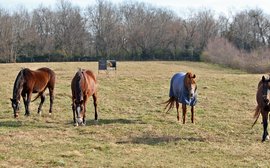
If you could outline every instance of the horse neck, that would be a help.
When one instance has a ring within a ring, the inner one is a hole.
[[[21,70],[17,76],[17,77],[14,84],[13,93],[13,99],[21,100],[20,99],[21,93],[23,89],[23,84],[24,80],[23,71],[25,69]]]
[[[184,86],[187,90],[188,88],[188,83],[189,77],[188,79],[188,74],[186,74],[184,78]]]
[[[81,101],[79,100],[83,100],[83,96],[82,83],[84,79],[83,80],[84,76],[82,71],[78,71],[77,73],[77,77],[76,86],[75,86],[77,91],[76,98],[76,100]]]

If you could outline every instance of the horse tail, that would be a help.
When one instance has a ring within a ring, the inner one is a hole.
[[[44,93],[46,88],[41,92],[39,92],[36,96],[31,102],[33,102],[37,99],[42,95],[44,94],[42,93]]]
[[[256,123],[259,117],[261,112],[261,108],[259,106],[258,104],[255,110],[254,116],[255,120],[252,126],[253,127]]]
[[[30,102],[33,102],[43,94],[41,91],[39,94],[38,92],[38,95]]]
[[[166,104],[164,109],[165,111],[168,107],[168,109],[166,113],[170,111],[174,106],[174,102],[177,100],[173,97],[171,97],[166,101],[162,103],[165,104]]]

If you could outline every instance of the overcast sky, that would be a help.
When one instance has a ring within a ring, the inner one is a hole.
[[[192,9],[200,9],[204,8],[213,10],[217,14],[227,14],[230,12],[234,13],[241,10],[259,8],[263,10],[266,14],[270,15],[270,0],[134,0],[138,2],[143,2],[151,4],[156,7],[164,7],[170,9],[174,11],[180,15],[185,14],[187,10]],[[0,0],[0,7],[6,9],[11,10],[9,11],[15,10],[21,5],[25,7],[29,10],[35,9],[41,4],[47,6],[54,7],[57,1],[58,0]],[[70,0],[73,4],[83,8],[89,5],[93,5],[97,2],[94,0]],[[117,4],[122,2],[126,0],[110,0],[111,3]]]

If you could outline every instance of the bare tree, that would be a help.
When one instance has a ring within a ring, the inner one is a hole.
[[[237,48],[246,50],[247,51],[251,51],[258,48],[259,47],[267,46],[268,45],[267,36],[269,35],[269,31],[270,27],[269,21],[263,14],[261,10],[257,9],[255,10],[248,10],[242,11],[236,14],[233,19],[232,23],[231,23],[229,32],[227,38],[237,46]]]
[[[99,56],[106,58],[110,57],[111,54],[115,53],[119,49],[120,43],[122,39],[120,34],[122,29],[121,23],[120,21],[121,19],[117,10],[117,7],[108,1],[98,0],[96,5],[87,7],[87,19],[88,31],[93,35],[95,43],[96,55]]]
[[[16,55],[28,57],[31,56],[33,56],[33,52],[34,48],[31,47],[36,44],[33,43],[35,43],[34,40],[30,40],[30,38],[34,39],[33,37],[34,35],[29,36],[29,34],[28,34],[31,28],[31,19],[30,15],[26,9],[22,6],[19,10],[12,14],[12,36],[13,40],[12,42],[14,54],[14,60],[16,60]]]
[[[12,18],[8,12],[3,9],[0,9],[0,40],[0,58],[1,62],[14,62],[13,54],[11,53],[13,52],[12,45]]]
[[[50,9],[46,7],[41,6],[33,11],[33,23],[32,23],[34,27],[38,37],[37,43],[36,45],[40,55],[48,54],[54,52],[54,44],[55,46],[54,39],[54,29],[53,25],[54,17],[54,12]]]
[[[180,18],[177,17],[171,21],[168,26],[168,31],[167,35],[170,40],[169,45],[169,49],[172,53],[173,58],[171,59],[176,60],[177,58],[177,56],[181,55],[181,51],[185,48],[185,38],[186,34],[185,33],[184,20],[183,20]],[[171,58],[166,58],[169,59]]]
[[[55,14],[54,26],[55,48],[58,51],[62,54],[66,56],[82,55],[84,54],[82,49],[85,35],[85,21],[82,17],[80,13],[80,8],[74,7],[72,5],[70,1],[62,0],[60,0],[57,5],[57,10]]]
[[[216,21],[214,18],[214,15],[212,11],[210,10],[202,10],[197,13],[197,17],[198,21],[197,22],[198,24],[196,32],[197,31],[199,35],[199,44],[198,48],[201,50],[203,50],[206,46],[208,42],[209,39],[216,36],[218,31],[218,29]]]
[[[169,24],[173,17],[172,13],[162,9],[158,9],[148,4],[142,3],[136,3],[130,4],[126,3],[128,4],[123,5],[121,10],[123,14],[123,24],[125,25],[127,32],[126,37],[127,35],[127,41],[131,49],[135,56],[137,55],[142,56],[137,59],[155,59],[154,50],[162,48],[168,48],[169,44],[171,40],[167,38],[167,36],[169,29]]]

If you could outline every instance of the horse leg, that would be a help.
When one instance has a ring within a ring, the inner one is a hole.
[[[191,106],[191,122],[194,123],[194,106]]]
[[[176,101],[176,105],[177,113],[177,117],[178,123],[180,121],[180,117],[179,108],[179,102]]]
[[[264,142],[268,137],[268,133],[267,129],[268,125],[268,112],[267,111],[263,111],[262,113],[263,123],[263,129],[264,129],[262,138],[262,142]]]
[[[31,92],[27,94],[27,99],[25,101],[25,115],[28,116],[30,115],[29,104],[30,106],[31,97],[32,93]]]
[[[77,122],[76,121],[75,108],[75,104],[73,99],[72,106],[73,116],[74,126],[78,126]]]
[[[50,103],[50,106],[49,113],[51,116],[53,103],[54,99],[54,88],[53,87],[49,87]]]
[[[26,107],[27,103],[26,94],[24,94],[26,93],[22,94],[23,101],[25,109],[25,116],[26,114],[27,105]]]
[[[40,114],[43,104],[45,100],[45,96],[43,92],[40,97],[41,99],[41,101],[38,108],[38,114]]]
[[[183,124],[185,124],[186,116],[186,104],[182,103],[182,107],[183,117]]]
[[[83,121],[82,125],[86,125],[86,107],[87,97],[83,103]]]
[[[97,122],[98,118],[97,107],[97,95],[95,92],[92,97],[93,97],[93,101],[95,112],[95,119]]]

